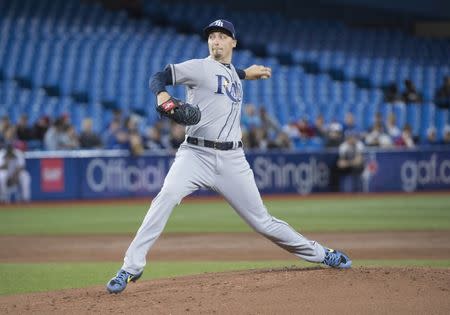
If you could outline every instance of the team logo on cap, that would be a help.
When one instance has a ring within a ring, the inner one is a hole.
[[[223,21],[221,20],[216,20],[216,21],[212,23],[212,25],[220,27],[223,27]]]

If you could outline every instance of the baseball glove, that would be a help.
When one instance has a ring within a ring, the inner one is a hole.
[[[175,121],[176,123],[184,125],[195,125],[200,121],[201,117],[201,113],[200,109],[196,106],[191,105],[173,97],[172,97],[161,104],[156,106],[156,109],[158,113]]]

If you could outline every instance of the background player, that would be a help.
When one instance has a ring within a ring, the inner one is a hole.
[[[0,150],[0,202],[8,202],[7,190],[12,186],[19,186],[21,201],[29,202],[31,195],[30,185],[31,183],[31,178],[25,167],[25,159],[23,153],[19,150],[14,148],[11,143],[7,143],[5,149]]]
[[[287,223],[273,217],[269,214],[263,203],[255,182],[253,174],[245,157],[241,140],[240,118],[243,93],[240,79],[254,80],[271,77],[271,68],[254,65],[244,70],[236,69],[231,63],[233,50],[237,43],[233,24],[225,20],[218,20],[213,22],[204,29],[204,33],[208,40],[209,57],[202,59],[194,59],[178,64],[170,64],[164,71],[156,73],[151,79],[150,88],[157,96],[158,110],[165,112],[170,118],[176,108],[176,102],[165,89],[166,85],[184,84],[187,89],[186,94],[187,102],[199,106],[188,110],[193,113],[188,115],[198,117],[192,125],[186,127],[186,140],[180,147],[173,163],[165,179],[162,189],[152,202],[151,206],[141,226],[126,253],[123,265],[115,277],[108,282],[107,290],[112,293],[119,293],[125,289],[128,282],[137,280],[142,274],[146,261],[146,255],[162,231],[173,209],[185,197],[201,187],[207,187],[221,194],[241,217],[255,230],[276,244],[297,256],[311,262],[323,263],[336,268],[350,268],[352,262],[344,253],[326,248],[314,241],[310,241],[290,227]],[[185,124],[190,124],[186,118]]]

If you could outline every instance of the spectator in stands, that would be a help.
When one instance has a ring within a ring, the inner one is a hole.
[[[242,128],[243,140],[245,140],[244,145],[249,148],[255,148],[259,147],[259,134],[262,132],[258,129],[262,129],[262,123],[261,118],[256,109],[255,105],[251,104],[247,104],[243,109],[242,118],[241,122]]]
[[[3,136],[4,144],[8,143],[12,144],[13,147],[22,151],[25,151],[27,148],[27,143],[23,141],[18,139],[17,136],[16,129],[15,125],[11,124],[4,130],[4,132]]]
[[[116,138],[116,134],[120,128],[120,122],[117,121],[113,119],[109,122],[107,129],[103,132],[102,137],[102,141],[106,149],[115,149],[116,143],[117,143]]]
[[[395,141],[395,145],[398,147],[413,148],[415,147],[414,138],[413,140],[412,130],[410,126],[411,125],[405,124],[400,137],[398,137]]]
[[[128,143],[129,137],[127,132],[121,125],[120,121],[113,119],[110,123],[107,131],[105,132],[103,142],[107,149],[129,149]]]
[[[3,116],[0,120],[0,146],[3,146],[5,142],[5,134],[7,130],[11,127],[11,123],[9,117],[7,116]]]
[[[283,127],[282,131],[287,134],[290,139],[292,140],[299,139],[301,135],[299,130],[297,126],[297,123],[295,119],[290,119],[290,121],[284,126]]]
[[[355,131],[357,134],[358,132],[355,122],[354,117],[354,116],[351,112],[347,112],[345,115],[344,119],[343,130],[344,134],[349,131]]]
[[[442,85],[436,92],[435,97],[435,103],[438,107],[442,108],[446,108],[449,109],[450,107],[450,76],[446,76]]]
[[[75,130],[72,126],[67,124],[67,119],[62,116],[55,120],[54,124],[48,129],[44,137],[44,145],[47,150],[68,150],[75,149],[79,147],[79,145]]]
[[[254,149],[258,149],[262,150],[267,149],[268,145],[267,136],[264,129],[261,127],[253,127],[248,134],[248,143],[246,144],[248,148]]]
[[[50,126],[50,118],[47,116],[41,116],[35,123],[33,126],[33,132],[35,139],[42,142],[44,141],[44,137],[46,133]]]
[[[363,158],[364,145],[358,138],[358,133],[355,131],[348,131],[345,135],[345,140],[339,147],[339,156],[337,162],[337,173],[339,180],[339,190],[343,192],[354,192],[362,190],[361,175],[364,169],[364,156]]]
[[[335,121],[331,123],[330,124],[327,129],[327,133],[325,145],[327,147],[339,147],[343,140],[343,130],[342,126],[339,122]]]
[[[440,143],[438,140],[437,135],[437,131],[435,127],[433,126],[432,126],[428,128],[426,134],[426,138],[422,140],[422,143],[420,144],[427,145],[439,145]]]
[[[170,137],[170,145],[172,149],[178,149],[185,139],[185,128],[181,125],[174,123],[171,124]]]
[[[396,121],[396,117],[394,113],[390,113],[387,120],[386,127],[387,134],[393,139],[395,139],[401,135],[401,132],[397,125]]]
[[[411,80],[406,80],[404,81],[405,85],[405,90],[403,94],[402,93],[403,100],[406,104],[417,103],[421,103],[422,101],[422,97],[420,93],[418,93],[414,84]]]
[[[327,135],[327,130],[325,126],[324,118],[322,114],[320,114],[316,116],[316,117],[314,125],[314,132],[315,136],[325,139]]]
[[[375,125],[381,126],[383,131],[384,131],[384,126],[383,117],[381,113],[380,112],[376,112],[374,118],[373,124],[369,129],[369,131],[373,129]]]
[[[142,136],[135,130],[134,130],[129,133],[129,139],[130,151],[133,156],[139,156],[143,154],[144,152],[144,145]]]
[[[270,137],[275,137],[281,130],[280,126],[278,121],[268,113],[264,106],[259,107],[259,115],[262,127],[267,135]]]
[[[297,128],[299,129],[301,137],[304,138],[308,139],[314,136],[315,132],[314,127],[309,124],[308,120],[304,117],[297,122]]]
[[[365,144],[368,146],[387,148],[392,146],[392,140],[390,136],[384,132],[383,127],[383,126],[380,122],[376,122],[372,129],[365,137]]]
[[[112,120],[116,121],[121,125],[125,124],[123,114],[121,109],[117,108],[115,108],[112,110],[113,116]]]
[[[145,137],[144,138],[144,145],[145,149],[151,150],[153,151],[158,150],[162,150],[166,149],[166,147],[163,142],[160,129],[155,126],[152,126],[147,128],[147,132]]]
[[[29,141],[34,139],[35,138],[33,130],[33,128],[29,126],[28,119],[28,115],[24,114],[22,114],[19,119],[16,125],[16,129],[17,137],[20,140],[25,141]]]
[[[267,142],[267,149],[293,149],[294,147],[293,143],[292,142],[286,133],[282,132],[279,132],[276,136],[276,138]]]
[[[137,156],[142,155],[144,151],[144,146],[143,139],[139,132],[138,127],[138,122],[136,118],[134,117],[128,117],[125,121],[126,126],[125,124],[126,131],[128,135],[128,146],[130,151],[132,155]]]
[[[262,124],[261,119],[256,110],[256,106],[252,104],[248,104],[244,107],[244,111],[242,117],[242,124],[241,124],[247,132],[250,132],[253,128],[260,127],[261,127]]]
[[[98,149],[102,147],[102,142],[100,136],[93,131],[93,122],[91,118],[85,118],[82,122],[82,126],[81,131],[79,136],[79,140],[80,148],[85,149]]]
[[[62,118],[63,124],[66,128],[67,130],[70,125],[71,127],[71,121],[70,117],[68,113],[64,113],[60,115],[61,120]]]
[[[3,134],[5,130],[11,126],[11,122],[8,116],[4,115],[6,116],[2,116],[0,120],[0,134]]]
[[[388,103],[393,104],[403,103],[403,101],[398,89],[397,85],[395,83],[391,83],[387,88],[384,95],[384,102]]]
[[[161,136],[161,141],[163,145],[166,149],[171,147],[170,142],[170,138],[171,120],[169,119],[162,119],[157,121],[156,121],[153,126],[158,130]]]
[[[61,142],[63,149],[68,150],[80,149],[79,148],[80,146],[78,136],[76,131],[73,125],[68,124],[64,124],[64,131],[62,135]]]
[[[5,149],[0,150],[0,202],[8,202],[8,191],[13,186],[18,186],[20,193],[21,201],[29,201],[31,194],[30,186],[31,182],[31,178],[25,167],[25,159],[22,152],[19,150],[14,148],[12,143],[8,142],[6,145]]]
[[[443,130],[443,134],[442,143],[444,145],[450,145],[450,125],[446,125]]]
[[[58,118],[54,122],[48,129],[44,137],[44,146],[46,150],[58,150],[59,148],[59,138],[63,128],[63,123],[62,119]]]

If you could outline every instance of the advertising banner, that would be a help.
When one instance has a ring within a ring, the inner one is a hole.
[[[132,157],[125,153],[113,154],[100,151],[95,154],[91,151],[89,155],[77,154],[50,156],[27,157],[27,168],[32,178],[32,200],[72,199],[93,199],[125,197],[153,197],[158,193],[163,184],[166,175],[174,159],[174,155],[150,155],[139,157]],[[385,151],[368,150],[365,154],[365,169],[357,179],[358,183],[356,191],[371,192],[406,192],[440,190],[450,190],[450,149],[437,150]],[[247,153],[247,159],[252,169],[256,183],[262,194],[295,194],[306,195],[312,193],[343,191],[334,173],[338,156],[336,152],[309,153],[287,152],[270,152],[268,153]],[[210,195],[214,193],[206,189],[200,189],[195,195]]]

